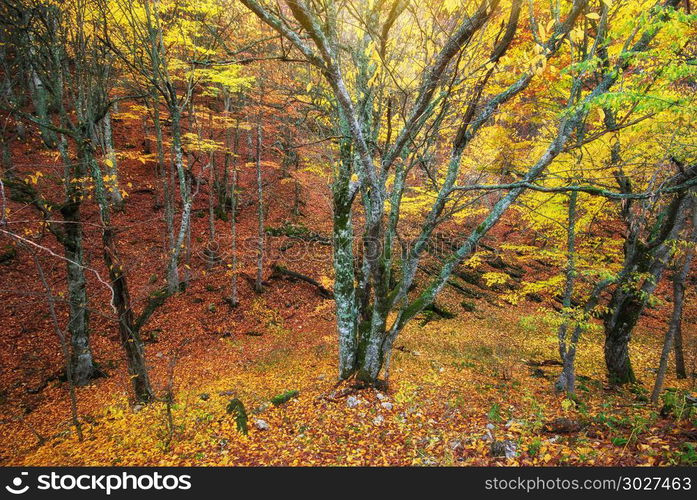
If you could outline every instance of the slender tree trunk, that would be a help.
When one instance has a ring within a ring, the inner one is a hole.
[[[138,332],[135,328],[134,317],[130,302],[130,296],[123,268],[118,256],[114,239],[114,231],[112,226],[104,227],[103,234],[104,254],[105,264],[112,269],[110,276],[114,292],[113,303],[119,317],[119,337],[125,352],[129,376],[133,385],[134,397],[138,402],[148,402],[154,399],[154,394],[150,384],[145,358],[143,343]]]
[[[184,290],[191,279],[191,222],[190,218],[186,228],[184,245],[182,246],[184,267],[183,270],[183,278],[180,285]],[[193,207],[193,191],[195,185],[197,193],[200,188],[200,180],[199,176],[194,175],[192,168],[189,166],[194,164],[194,156],[190,151],[187,155],[188,161],[184,169],[185,173],[185,186],[188,191],[188,195]],[[197,121],[193,100],[188,99],[188,116],[189,130],[195,130]]]
[[[261,162],[262,129],[260,123],[257,123],[256,130],[256,146],[255,157],[256,169],[257,191],[258,202],[257,219],[258,224],[257,247],[257,269],[255,285],[255,291],[259,293],[263,292],[263,265],[264,243],[264,209],[263,188]]]
[[[208,268],[212,268],[218,262],[219,254],[216,242],[216,238],[215,221],[216,217],[215,212],[215,201],[217,197],[215,188],[214,169],[212,154],[207,167],[209,169],[208,184],[208,223],[209,229],[206,261]]]
[[[192,203],[190,193],[190,188],[186,178],[186,172],[184,166],[183,154],[181,138],[181,131],[180,112],[177,106],[173,105],[170,110],[172,122],[172,138],[173,160],[179,184],[180,194],[182,201],[182,210],[178,234],[174,243],[171,253],[168,265],[168,292],[171,294],[179,290],[181,286],[178,267],[180,258],[182,251],[186,245],[186,238],[189,231],[191,208]]]
[[[2,93],[6,102],[12,103],[19,107],[23,107],[25,99],[23,95],[17,96],[13,89],[16,83],[14,79],[21,79],[21,74],[24,69],[19,69],[20,75],[16,75],[8,62],[7,51],[6,49],[8,45],[6,33],[0,33],[0,60],[2,65],[3,79],[3,86]],[[23,142],[25,139],[26,130],[22,120],[14,120],[17,137]],[[21,61],[20,67],[27,65],[28,61]],[[7,148],[7,144],[3,143],[5,148]],[[5,151],[3,148],[3,155]]]
[[[651,397],[653,404],[658,402],[663,386],[666,373],[670,353],[676,333],[680,330],[685,292],[685,282],[689,273],[694,253],[694,244],[697,240],[697,204],[693,202],[693,225],[692,234],[690,240],[690,245],[685,256],[683,264],[674,277],[673,282],[673,310],[668,329],[665,336],[655,383]]]
[[[208,241],[205,251],[206,265],[208,270],[218,264],[220,259],[218,245],[216,241],[216,230],[215,226],[216,214],[216,205],[219,198],[219,180],[215,160],[215,153],[211,151],[207,153],[207,165],[204,167],[204,171],[208,170],[208,177],[207,182],[208,186]],[[208,125],[209,129],[208,139],[213,140],[212,121],[212,115],[209,113]],[[201,126],[197,125],[199,139],[203,139],[203,132]],[[188,244],[190,250],[190,240]],[[188,238],[190,239],[190,230]]]
[[[43,82],[34,68],[30,68],[29,85],[34,106],[37,116],[42,123],[50,123],[49,110],[49,96],[47,91]],[[57,140],[56,135],[51,129],[41,126],[39,127],[41,138],[47,148],[54,149],[57,145]]]
[[[209,172],[208,183],[209,201],[208,199],[209,217],[209,240],[212,244],[216,239],[215,229],[215,217],[216,219],[215,210],[216,200],[219,198],[218,193],[218,179],[217,170],[215,164],[214,152],[210,152],[208,155],[208,164]],[[210,132],[209,139],[213,140],[212,133],[212,119],[209,117],[209,128]]]
[[[190,221],[186,229],[186,236],[183,250],[184,252],[184,277],[180,286],[181,288],[185,289],[188,285],[191,280],[192,273],[191,268],[191,248],[192,250],[191,241],[191,226]]]
[[[685,365],[684,353],[683,348],[682,326],[681,321],[677,326],[675,333],[674,346],[675,363],[676,373],[676,377],[679,379],[687,379],[687,373]]]
[[[14,168],[9,140],[6,138],[4,133],[0,133],[0,147],[2,150],[2,163],[3,175],[10,179],[14,178],[15,176]],[[0,214],[0,219],[4,219],[6,214],[2,213],[4,214]]]
[[[218,168],[216,161],[216,152],[212,150],[209,154],[209,163],[213,166],[212,174],[213,182],[210,191],[213,198],[213,217],[223,219],[225,212],[225,206],[227,198],[229,166],[229,154],[224,154],[221,168]],[[208,126],[209,128],[208,139],[213,142],[215,141],[213,113],[209,112]],[[229,128],[226,128],[224,144],[228,148],[229,140]],[[226,117],[228,113],[226,106],[224,113]]]
[[[164,248],[168,248],[170,257],[175,245],[174,226],[174,197],[171,179],[172,175],[172,171],[171,162],[168,166],[165,161],[163,135],[162,125],[160,117],[159,100],[156,95],[151,101],[153,109],[153,124],[156,138],[157,160],[156,171],[160,178],[162,183],[162,203],[164,215],[165,227],[165,238],[166,244]]]
[[[143,150],[144,154],[149,155],[152,153],[152,144],[150,138],[150,128],[148,123],[148,119],[147,115],[143,115],[142,119],[143,135]],[[156,164],[155,174],[158,176],[160,175],[160,171],[158,169],[158,165]]]
[[[113,133],[111,123],[111,114],[108,110],[103,119],[102,125],[103,131],[102,133],[104,148],[108,162],[107,174],[110,180],[108,187],[108,191],[111,203],[117,208],[121,208],[123,204],[123,198],[119,187],[117,158],[113,141]]]
[[[77,404],[77,399],[74,380],[72,370],[72,365],[70,357],[70,352],[64,331],[59,324],[55,308],[55,299],[50,286],[46,278],[37,254],[33,254],[35,265],[41,281],[45,289],[50,316],[56,333],[58,337],[64,364],[64,368],[66,373],[66,379],[68,383],[71,414],[71,419],[76,431],[79,441],[83,441],[83,435],[78,413]]]
[[[207,169],[209,169],[208,176],[208,195],[209,193],[208,202],[208,211],[209,218],[208,222],[209,228],[209,242],[212,243],[216,240],[215,217],[216,219],[215,208],[217,196],[217,191],[216,187],[217,179],[213,153],[209,154]]]
[[[566,280],[562,304],[564,309],[563,314],[568,315],[572,302],[572,298],[576,276],[575,261],[576,212],[578,192],[573,192],[569,195],[568,214],[567,245],[567,251]],[[568,330],[570,321],[567,316],[560,326],[558,331],[559,345],[559,351],[563,364],[563,368],[555,385],[557,391],[573,394],[575,390],[575,369],[574,364],[575,360],[576,348],[574,339],[568,339]]]
[[[231,238],[231,283],[230,306],[235,307],[239,304],[238,293],[238,279],[237,274],[238,270],[237,249],[237,226],[236,222],[237,210],[237,158],[239,158],[239,120],[237,120],[235,129],[234,140],[234,165],[231,172],[229,193],[230,201],[230,216]]]
[[[95,198],[98,204],[102,226],[103,258],[109,273],[112,289],[112,304],[118,316],[119,331],[120,341],[125,352],[129,375],[133,386],[135,399],[140,402],[148,402],[155,398],[150,382],[145,359],[143,344],[135,324],[135,320],[130,301],[130,295],[124,270],[119,256],[115,238],[115,231],[111,224],[110,209],[106,196],[102,173],[91,151],[91,147],[87,144],[82,146],[82,160],[89,164],[95,188]]]

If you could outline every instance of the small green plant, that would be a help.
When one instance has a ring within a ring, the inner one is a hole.
[[[537,432],[541,430],[546,422],[545,406],[541,403],[533,396],[528,395],[523,398],[530,406],[529,410],[531,417],[527,421],[527,427],[529,427],[532,432]]]
[[[226,409],[227,413],[231,415],[235,419],[237,430],[243,434],[247,435],[248,431],[248,418],[246,410],[243,404],[239,398],[235,398],[231,400]]]
[[[567,413],[571,410],[576,409],[576,403],[573,399],[569,398],[565,398],[562,402],[561,405],[564,412]]]
[[[655,413],[652,413],[647,416],[639,415],[630,418],[630,423],[632,431],[631,433],[630,440],[634,440],[640,435],[648,431],[650,427],[655,421],[657,416]]]
[[[697,464],[697,445],[690,443],[686,442],[682,444],[680,451],[677,455],[677,459],[679,464],[692,466]]]
[[[647,402],[649,401],[648,392],[645,388],[637,384],[636,384],[631,387],[630,392],[631,392],[636,395],[636,397],[637,401],[643,402]]]
[[[625,446],[629,441],[629,439],[624,437],[613,437],[611,441],[613,445],[618,446]]]
[[[542,445],[542,440],[538,437],[533,440],[528,446],[527,450],[529,455],[532,457],[538,456]]]
[[[487,416],[491,422],[502,422],[503,420],[501,414],[501,409],[499,403],[494,403],[487,414]]]
[[[618,416],[602,412],[597,414],[594,418],[596,422],[603,425],[611,430],[616,430],[624,428],[629,428],[630,424],[629,419],[625,417],[618,417]]]
[[[690,392],[683,390],[679,390],[672,388],[667,388],[662,397],[663,405],[661,409],[661,416],[672,416],[676,420],[689,419],[696,413],[694,408],[690,403]]]

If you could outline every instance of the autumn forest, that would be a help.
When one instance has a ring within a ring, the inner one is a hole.
[[[237,465],[624,466],[697,465],[697,189],[697,2],[682,0],[0,0],[0,465],[203,466]]]

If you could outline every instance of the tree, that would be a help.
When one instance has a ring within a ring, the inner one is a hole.
[[[133,81],[150,97],[148,101],[152,107],[158,145],[158,157],[164,156],[159,103],[163,102],[169,118],[169,131],[171,139],[171,163],[181,204],[178,230],[174,228],[174,184],[171,176],[163,174],[165,217],[170,245],[167,272],[168,293],[174,293],[186,284],[181,280],[179,270],[181,256],[188,254],[188,237],[192,205],[191,172],[185,163],[184,136],[182,117],[187,109],[192,109],[196,89],[205,75],[197,70],[198,58],[207,55],[221,44],[222,33],[210,29],[209,19],[219,17],[225,12],[224,5],[214,2],[195,2],[184,5],[177,2],[152,2],[148,0],[133,3],[119,0],[114,2],[101,1],[100,9],[104,14],[104,28],[101,35],[103,41],[126,68],[131,72]],[[171,29],[165,29],[164,23],[175,23]],[[211,36],[207,37],[200,35],[212,31]]]
[[[109,94],[114,82],[108,48],[97,40],[96,35],[102,22],[98,11],[91,11],[87,2],[77,0],[60,11],[52,8],[39,9],[33,19],[43,35],[50,38],[51,43],[44,46],[48,55],[41,59],[42,67],[53,73],[56,84],[52,89],[60,106],[60,127],[48,122],[42,124],[60,134],[59,147],[64,163],[68,166],[64,180],[71,204],[60,208],[65,220],[79,222],[79,218],[69,218],[87,195],[93,195],[98,208],[102,232],[103,256],[110,280],[107,284],[111,294],[111,305],[117,316],[121,341],[137,400],[145,402],[153,400],[153,392],[149,382],[142,343],[139,337],[139,329],[168,295],[161,291],[151,296],[141,315],[136,318],[132,312],[126,276],[118,251],[115,232],[110,216],[111,204],[108,196],[109,188],[114,189],[112,176],[103,174],[97,159],[95,139],[114,101]],[[68,274],[71,313],[70,320],[73,351],[79,353],[75,343],[87,342],[87,331],[75,330],[75,310],[86,313],[87,296],[84,285],[84,267],[82,263],[82,246],[81,233],[75,236],[81,225],[67,223],[65,231],[55,227],[52,231],[67,248]],[[12,180],[11,187],[17,194],[17,199],[31,203],[42,213],[49,228],[55,223],[49,218],[52,210],[51,203],[40,197],[27,181]],[[78,358],[73,369],[78,384],[84,384],[82,377],[82,361]],[[69,146],[74,148],[76,160],[71,159]],[[31,115],[21,114],[31,121],[38,121]],[[79,297],[80,303],[73,303],[73,296]],[[81,253],[76,257],[75,248]],[[114,164],[107,163],[109,169]]]
[[[657,403],[662,389],[667,369],[668,360],[676,334],[681,329],[681,325],[685,291],[685,282],[689,274],[695,250],[695,245],[697,242],[697,205],[694,194],[692,194],[692,227],[690,236],[687,241],[688,247],[683,258],[683,263],[677,267],[677,270],[673,279],[673,309],[668,328],[665,337],[656,378],[651,397],[652,403]]]
[[[658,284],[669,260],[674,252],[673,242],[677,239],[686,221],[690,200],[689,191],[684,190],[674,196],[660,211],[653,226],[648,226],[644,239],[640,230],[643,224],[635,224],[625,244],[625,261],[621,272],[616,280],[617,284],[608,305],[609,310],[604,319],[605,339],[605,358],[610,381],[615,384],[633,383],[636,379],[631,364],[628,348],[632,332],[649,298]],[[671,178],[671,184],[675,185],[694,179],[697,174],[697,168],[693,167]]]
[[[63,200],[56,204],[35,188],[42,174],[38,173],[22,178],[12,170],[4,171],[4,182],[10,188],[12,199],[30,204],[40,213],[48,229],[63,246],[66,265],[69,311],[68,329],[72,348],[72,373],[76,385],[86,385],[97,373],[89,341],[89,305],[86,285],[81,208],[85,196],[83,183],[87,173],[83,161],[74,161],[68,149],[67,137],[74,139],[80,132],[79,125],[72,120],[68,106],[73,105],[78,94],[69,91],[78,89],[65,86],[71,79],[69,68],[69,54],[65,53],[66,33],[61,31],[61,13],[56,6],[35,1],[28,11],[17,5],[6,3],[4,21],[7,30],[15,35],[9,38],[17,58],[31,66],[32,75],[42,82],[41,92],[43,96],[35,115],[19,110],[17,101],[11,97],[16,93],[5,93],[5,107],[25,121],[40,128],[50,146],[55,143],[64,166],[63,181]],[[57,107],[57,126],[44,107],[43,100],[49,95]]]
[[[632,55],[647,51],[655,37],[661,6],[644,15],[636,28],[640,35],[611,31],[607,5],[602,6],[600,14],[590,11],[586,0],[574,1],[564,16],[556,9],[544,16],[531,10],[531,43],[517,37],[522,2],[513,1],[510,5],[485,1],[467,9],[448,3],[436,8],[438,34],[420,33],[430,40],[444,40],[429,50],[411,84],[395,75],[403,74],[412,54],[393,54],[387,49],[395,39],[417,32],[418,18],[431,4],[415,5],[408,1],[376,2],[367,11],[349,1],[340,12],[337,2],[307,3],[301,0],[288,0],[283,8],[274,8],[255,0],[240,0],[249,10],[286,39],[315,67],[331,90],[337,135],[341,137],[333,184],[334,210],[334,258],[340,378],[355,376],[363,382],[375,384],[398,334],[419,311],[431,304],[456,267],[471,255],[480,241],[529,186],[539,180],[585,122],[591,107],[615,85],[631,66]],[[466,192],[480,190],[483,186],[462,184],[464,156],[503,106],[515,102],[532,84],[550,61],[557,63],[571,54],[562,48],[580,22],[592,24],[595,32],[594,50],[572,56],[567,82],[569,97],[557,115],[555,131],[527,170],[517,173],[521,181],[497,189],[505,192],[447,260],[429,285],[410,296],[419,260],[430,237]],[[443,176],[436,183],[433,201],[414,238],[406,244],[399,233],[400,207],[408,192],[409,172],[430,156],[436,164],[430,167]],[[595,61],[597,46],[606,41],[619,47],[619,54],[599,78],[586,78]],[[362,211],[361,262],[354,270],[354,202],[359,198]],[[402,92],[401,116],[397,119],[378,107],[387,91]],[[513,57],[524,55],[529,62],[518,75],[503,75],[501,65],[509,49]],[[437,152],[448,158],[441,169]],[[447,148],[441,135],[450,131]],[[540,19],[549,18],[544,30]],[[466,98],[464,109],[457,104]],[[400,254],[394,245],[401,244]]]

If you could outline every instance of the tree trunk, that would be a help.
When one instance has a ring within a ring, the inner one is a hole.
[[[259,122],[256,127],[256,150],[255,154],[258,203],[257,220],[258,224],[257,247],[257,269],[255,285],[255,291],[260,294],[263,290],[263,265],[264,243],[264,209],[263,188],[261,162],[261,154],[262,132],[261,125]]]
[[[58,337],[62,355],[66,377],[69,387],[69,394],[71,414],[71,419],[76,431],[79,441],[83,441],[83,435],[78,413],[76,392],[70,357],[70,352],[63,329],[60,327],[55,308],[55,299],[40,262],[37,255],[33,254],[35,265],[41,281],[45,289],[50,316],[56,333]]]
[[[113,304],[119,318],[119,337],[125,352],[129,376],[131,380],[136,401],[143,402],[148,402],[154,399],[154,394],[152,390],[146,365],[143,344],[135,325],[133,312],[130,303],[130,297],[125,276],[118,255],[114,239],[113,228],[109,226],[103,228],[104,259],[107,266],[110,270],[110,277],[113,290]]]
[[[218,182],[216,171],[214,154],[212,151],[208,156],[208,166],[209,170],[208,185],[208,189],[209,197],[208,201],[209,221],[208,219],[209,227],[209,236],[210,250],[215,251],[217,256],[217,249],[212,249],[216,239],[215,222],[216,215],[215,210],[216,201],[219,197],[217,188]]]
[[[681,323],[679,323],[675,332],[674,347],[675,360],[676,376],[679,379],[687,379],[687,374],[685,364]]]
[[[629,346],[632,332],[640,317],[648,298],[654,291],[658,283],[674,249],[671,243],[679,234],[685,222],[689,198],[685,193],[681,193],[670,204],[659,219],[661,223],[655,232],[658,235],[647,244],[637,243],[627,256],[622,274],[624,278],[618,284],[614,292],[609,305],[610,312],[604,320],[605,336],[605,358],[609,382],[614,385],[621,385],[635,382],[636,378],[631,365]],[[631,282],[634,276],[647,276],[639,286]]]
[[[614,293],[611,308],[615,311],[611,322],[606,322],[604,354],[610,383],[616,385],[628,384],[636,382],[636,377],[632,369],[629,351],[629,345],[632,331],[638,320],[643,309],[644,301],[630,293],[621,291]]]
[[[237,226],[236,222],[237,210],[237,159],[239,156],[239,119],[236,123],[234,138],[234,156],[233,160],[234,164],[230,178],[230,187],[229,191],[230,203],[230,217],[231,239],[231,279],[230,284],[231,288],[230,297],[230,306],[235,307],[239,304],[238,293],[238,282],[237,269],[238,265],[237,256]]]
[[[667,370],[668,360],[676,333],[680,331],[685,291],[685,282],[689,273],[694,253],[694,244],[697,240],[697,204],[693,203],[693,226],[690,244],[684,259],[684,263],[674,277],[673,282],[673,310],[668,329],[665,336],[655,383],[651,397],[652,403],[657,403],[663,387],[665,377]]]
[[[576,275],[575,262],[576,211],[577,199],[577,192],[569,194],[567,240],[567,254],[566,279],[562,305],[564,309],[562,314],[567,315],[559,328],[558,334],[559,344],[559,351],[563,364],[563,368],[555,385],[557,391],[573,394],[575,390],[575,370],[574,363],[575,359],[577,338],[567,339],[570,322],[568,316],[572,301]]]
[[[110,179],[108,187],[108,191],[111,203],[117,208],[121,208],[123,204],[123,198],[119,187],[117,158],[113,141],[113,133],[111,125],[111,114],[108,110],[103,119],[103,124],[102,140],[104,149],[108,163],[107,173]]]
[[[80,182],[71,182],[83,177],[85,172],[80,162],[72,165],[63,136],[58,144],[65,166],[65,179],[66,201],[60,208],[65,224],[61,239],[67,264],[67,277],[69,312],[68,330],[71,336],[72,358],[72,371],[75,385],[84,386],[95,376],[96,371],[89,341],[89,314],[86,284],[82,226],[81,221],[81,201],[83,195]]]
[[[334,283],[334,290],[339,352],[339,378],[343,380],[348,378],[356,371],[358,314],[355,289],[355,278],[353,245],[354,235],[351,213],[353,200],[351,196],[350,189],[352,154],[350,141],[345,138],[340,141],[339,162],[336,178],[333,187],[333,263],[335,276]]]
[[[160,117],[159,100],[156,94],[148,102],[152,102],[153,118],[153,125],[156,138],[157,160],[156,171],[162,182],[162,203],[164,215],[165,229],[165,247],[171,252],[174,248],[175,243],[174,228],[174,199],[173,190],[171,179],[173,174],[171,163],[166,164],[165,160],[162,123]]]
[[[168,286],[168,292],[171,294],[179,290],[181,286],[178,267],[182,250],[185,246],[190,223],[191,205],[190,188],[186,178],[186,174],[183,162],[183,154],[181,138],[181,133],[180,112],[176,104],[170,108],[170,112],[172,121],[172,143],[173,161],[178,179],[181,199],[182,199],[182,209],[179,230],[173,246],[168,264],[167,278]]]
[[[102,173],[94,157],[90,146],[87,144],[82,146],[82,160],[89,164],[95,188],[95,199],[98,204],[102,227],[103,256],[105,265],[108,270],[112,289],[112,305],[118,315],[119,335],[122,346],[125,352],[128,371],[133,387],[135,400],[141,402],[148,402],[155,398],[150,384],[142,341],[140,337],[130,302],[130,295],[123,266],[120,260],[116,243],[114,229],[111,224],[109,203],[107,202]]]
[[[85,385],[95,376],[95,367],[89,341],[89,314],[84,267],[84,258],[82,242],[82,230],[80,222],[79,203],[71,206],[64,206],[61,211],[66,222],[65,232],[64,253],[67,260],[67,271],[69,314],[68,330],[71,336],[73,373],[75,384],[79,386]]]
[[[48,110],[49,104],[49,95],[43,82],[34,68],[30,68],[29,82],[29,86],[31,90],[31,96],[37,116],[42,123],[50,123],[50,119]],[[50,129],[41,125],[39,128],[42,140],[47,148],[54,149],[57,145],[57,141],[56,134]]]

